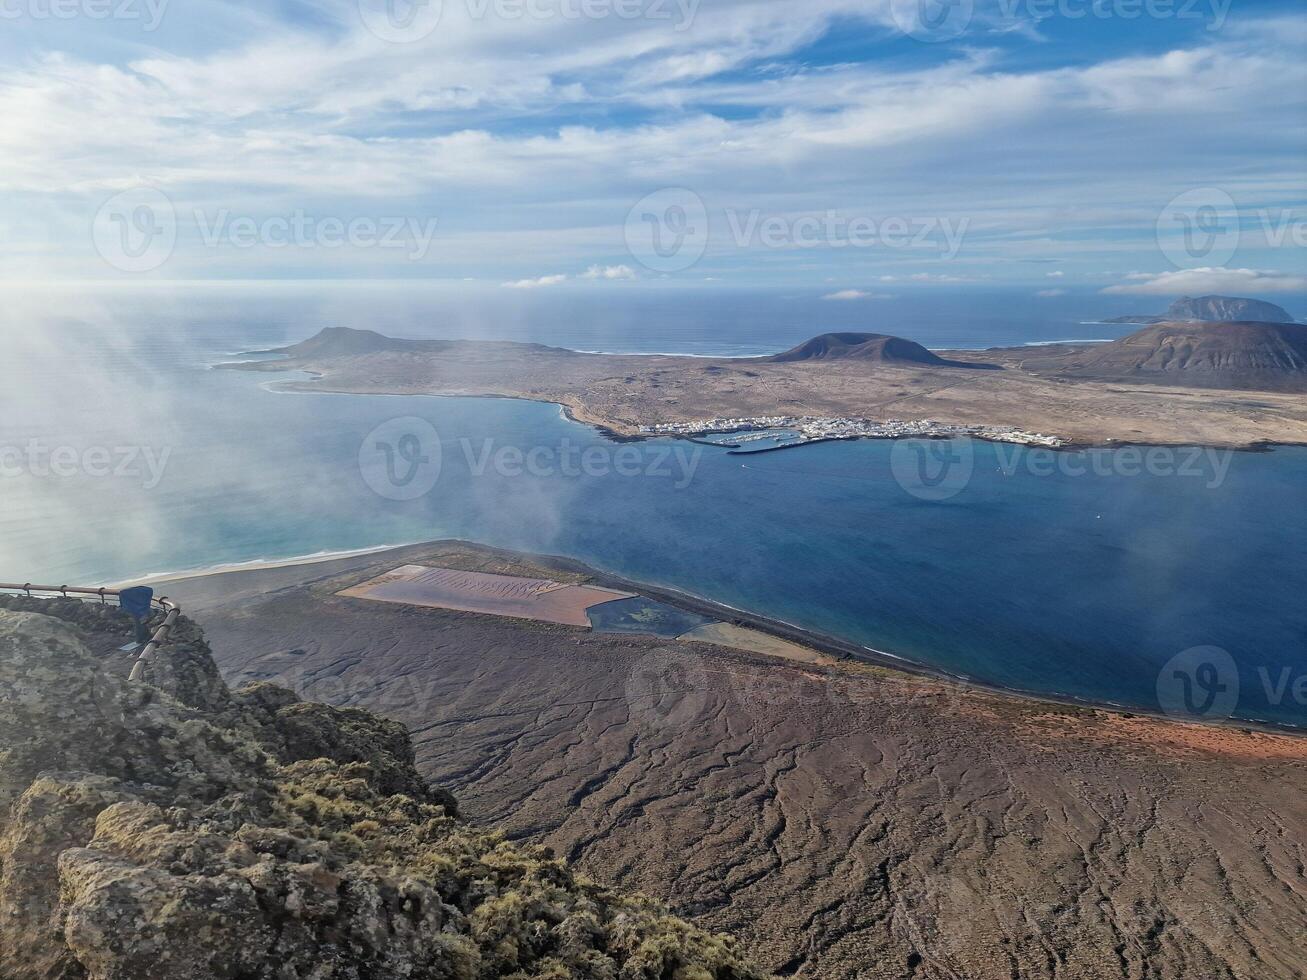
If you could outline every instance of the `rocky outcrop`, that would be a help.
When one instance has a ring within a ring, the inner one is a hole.
[[[413,752],[403,728],[364,711],[303,703],[290,692],[260,684],[231,693],[218,678],[201,633],[185,619],[149,684],[130,684],[121,677],[126,658],[109,655],[127,624],[111,609],[59,602],[44,607],[64,618],[3,609],[37,603],[23,599],[0,602],[0,974],[7,980],[46,978],[117,980],[422,978],[752,978],[760,975],[741,960],[729,939],[700,931],[649,900],[617,894],[588,882],[541,848],[519,847],[459,820],[451,795],[427,786],[413,768]]]

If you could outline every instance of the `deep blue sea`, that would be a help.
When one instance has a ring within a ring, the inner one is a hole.
[[[395,334],[511,337],[602,350],[766,353],[847,322],[810,297],[635,295],[629,304],[565,296],[545,301],[309,288],[294,295],[263,287],[242,293],[11,297],[2,315],[6,379],[0,402],[0,579],[114,582],[151,573],[451,537],[573,557],[625,576],[686,591],[980,680],[1025,690],[1149,708],[1187,704],[1197,713],[1306,724],[1307,658],[1307,449],[1138,460],[1136,449],[1060,455],[973,442],[951,447],[944,479],[913,483],[920,450],[889,442],[830,443],[743,457],[670,439],[620,446],[544,404],[506,400],[276,393],[265,376],[211,370],[212,363],[238,351],[299,340],[326,325],[372,326]],[[971,316],[943,301],[896,313],[918,326],[867,322],[941,348],[1115,336],[1121,329],[1083,323],[1113,313],[1087,300],[1048,314],[1004,312],[973,296]]]

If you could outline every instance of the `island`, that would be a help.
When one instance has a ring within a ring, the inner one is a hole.
[[[304,372],[310,379],[275,381],[280,390],[385,394],[511,397],[558,403],[575,419],[625,438],[669,433],[689,436],[748,428],[797,427],[812,439],[970,436],[1058,448],[1131,443],[1249,448],[1272,444],[1307,444],[1307,328],[1293,323],[1190,322],[1157,324],[1110,343],[1072,344],[932,352],[906,339],[871,333],[822,335],[778,356],[745,358],[584,353],[536,344],[496,341],[403,339],[365,330],[328,328],[304,342],[274,351],[276,357],[219,365],[228,369],[269,373]]]
[[[1111,318],[1103,322],[1118,324],[1153,324],[1165,322],[1204,321],[1214,322],[1247,321],[1278,323],[1294,323],[1294,319],[1284,308],[1272,303],[1254,299],[1213,295],[1197,297],[1181,297],[1170,306],[1164,315],[1148,315],[1130,314]]]

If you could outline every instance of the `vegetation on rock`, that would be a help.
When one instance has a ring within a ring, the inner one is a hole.
[[[130,630],[112,607],[8,598],[0,602],[0,972],[6,980],[34,978],[297,980],[372,980],[376,978],[604,978],[608,980],[726,980],[761,976],[741,959],[730,939],[700,931],[649,899],[619,894],[588,881],[539,847],[520,846],[459,819],[453,797],[420,779],[405,729],[363,711],[300,702],[293,693],[262,684],[232,692],[219,679],[199,629],[185,620],[147,686],[122,679],[123,657],[100,656]]]

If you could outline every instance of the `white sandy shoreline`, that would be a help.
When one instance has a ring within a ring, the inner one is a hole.
[[[1135,715],[1178,724],[1220,729],[1251,727],[1261,731],[1302,737],[1307,730],[1294,724],[1240,716],[1218,721],[1208,721],[1172,718],[1155,709],[1104,699],[1089,699],[1071,694],[1035,691],[987,682],[964,674],[858,643],[838,641],[847,654],[850,648],[857,648],[871,656],[867,664],[901,670],[939,682],[958,684],[973,690],[1033,702],[1080,707]],[[643,588],[651,598],[676,602],[678,598],[739,614],[753,629],[806,645],[819,652],[838,655],[823,642],[835,640],[785,620],[760,618],[757,614],[708,597],[652,582],[645,583],[633,582],[615,573],[580,560],[557,556],[509,552],[526,558],[557,559],[579,565],[600,576],[607,576],[632,589]],[[501,549],[471,541],[453,538],[417,541],[275,559],[257,559],[246,562],[228,563],[176,573],[160,573],[126,582],[121,585],[185,581],[230,573],[295,568],[416,547],[460,544],[475,548]],[[795,630],[805,640],[788,637],[768,629],[764,623]]]
[[[322,551],[304,555],[281,558],[261,558],[238,562],[223,563],[192,569],[149,573],[143,576],[120,583],[120,587],[179,581],[235,572],[278,569],[323,563],[348,558],[380,553],[427,543],[423,541],[391,543],[363,548],[332,551]]]
[[[222,563],[199,568],[170,572],[157,572],[116,583],[114,588],[184,581],[231,573],[284,569],[325,563],[349,558],[380,554],[401,549],[446,543],[464,544],[473,547],[495,547],[464,539],[438,539],[385,544],[365,548],[316,552],[300,556],[252,559],[247,561]],[[745,616],[757,616],[754,612],[708,597],[659,583],[647,583],[647,587],[692,601],[704,603]],[[860,644],[854,644],[868,653],[898,661],[906,666],[933,669],[926,665],[897,654]],[[584,565],[600,575],[621,577],[618,573],[565,556],[558,557]],[[812,633],[809,628],[778,618],[774,622],[804,633]],[[541,559],[555,556],[540,555]]]

